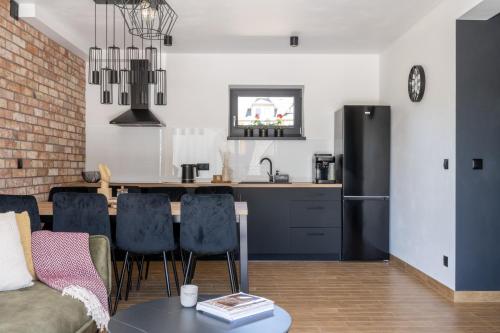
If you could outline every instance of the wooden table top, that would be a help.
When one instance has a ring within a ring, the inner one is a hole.
[[[343,184],[318,184],[310,182],[296,182],[280,184],[281,183],[257,183],[234,182],[228,183],[213,183],[200,181],[200,182],[189,183],[171,182],[163,182],[141,183],[126,182],[118,183],[112,182],[110,186],[132,186],[142,188],[167,187],[174,187],[193,188],[211,186],[229,186],[235,188],[342,188]],[[65,184],[62,186],[69,187],[73,186],[78,187],[99,187],[101,183],[93,183],[78,182]]]
[[[53,215],[53,206],[52,202],[38,202],[39,214],[43,216],[49,216]],[[246,202],[235,202],[235,211],[236,215],[240,216],[244,216],[248,215],[248,210]],[[173,216],[181,216],[181,211],[180,202],[171,202],[171,211]],[[116,215],[116,208],[109,206],[109,215]]]

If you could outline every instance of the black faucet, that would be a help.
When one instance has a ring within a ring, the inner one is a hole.
[[[269,161],[270,171],[267,172],[269,176],[269,182],[273,183],[273,171],[272,162],[269,158],[265,157],[266,158],[262,158],[259,163],[261,164],[265,161]]]

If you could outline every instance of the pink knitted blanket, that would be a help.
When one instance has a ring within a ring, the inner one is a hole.
[[[85,233],[78,233],[38,231],[32,234],[32,252],[35,271],[38,279],[52,288],[63,292],[63,295],[69,295],[83,302],[87,309],[88,313],[95,321],[99,329],[107,329],[109,317],[107,291],[104,283],[94,266],[90,255],[89,244],[89,235]]]

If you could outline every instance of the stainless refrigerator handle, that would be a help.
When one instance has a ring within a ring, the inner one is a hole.
[[[344,196],[343,198],[346,200],[388,200],[391,198],[388,196]]]

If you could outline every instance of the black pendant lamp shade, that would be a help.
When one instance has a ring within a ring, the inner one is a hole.
[[[115,46],[111,46],[107,48],[107,66],[106,66],[110,71],[110,75],[109,79],[111,84],[118,84],[119,82],[120,59],[120,48],[119,48]]]
[[[156,77],[155,72],[157,69],[157,59],[158,55],[157,52],[157,48],[153,47],[154,46],[150,46],[145,48],[145,59],[148,60],[148,83],[151,84],[155,84],[156,82]]]
[[[132,35],[139,36],[144,39],[153,40],[160,40],[164,38],[164,34],[169,36],[178,18],[178,16],[166,0],[119,0],[120,5],[118,5],[127,24],[129,31]]]
[[[126,48],[125,59],[125,64],[124,68],[128,70],[131,70],[130,64],[131,60],[136,60],[140,58],[139,55],[139,48],[138,48],[133,45]]]
[[[102,68],[101,71],[100,95],[100,100],[101,104],[112,104],[113,102],[113,86],[110,79],[112,71],[108,68]]]
[[[97,47],[96,38],[96,5],[94,2],[94,46],[89,48],[89,56],[88,79],[88,84],[98,85],[100,82],[100,72],[102,65],[102,48]]]
[[[155,105],[167,105],[167,75],[166,70],[159,68],[161,69],[159,69],[155,71],[156,75],[155,94]]]
[[[123,69],[121,70],[120,71],[120,78],[118,96],[118,104],[121,105],[130,105],[131,99],[131,86],[129,80],[131,71]]]
[[[91,47],[89,50],[89,58],[88,79],[88,83],[93,85],[97,85],[100,84],[100,72],[102,64],[102,49],[99,48],[95,46],[96,47]]]
[[[120,78],[119,74],[120,68],[120,52],[121,54],[120,48],[115,45],[115,39],[116,35],[115,34],[116,20],[115,6],[113,6],[113,45],[108,47],[107,48],[107,58],[106,56],[107,66],[105,66],[111,70],[109,78],[111,84],[118,84]]]
[[[154,87],[154,101],[155,105],[167,105],[167,75],[166,71],[162,67],[162,63],[161,42],[160,45],[160,64],[159,69],[155,70],[155,79],[156,83]]]
[[[101,104],[113,104],[113,87],[111,82],[112,70],[106,66],[106,67],[101,69],[100,76],[100,100]],[[107,47],[107,37],[108,33],[107,24],[107,2],[106,5],[106,49]],[[107,65],[110,63],[107,60]]]

